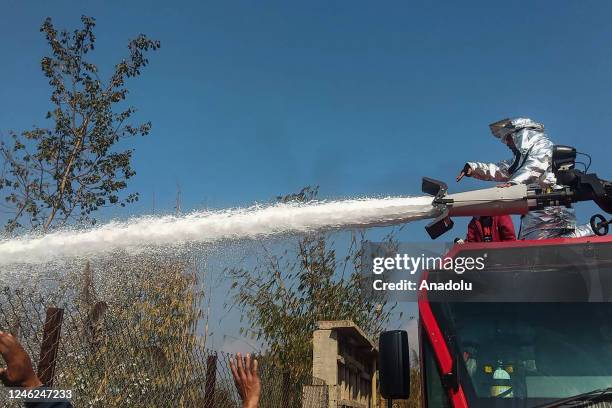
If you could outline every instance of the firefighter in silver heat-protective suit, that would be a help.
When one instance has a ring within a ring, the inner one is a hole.
[[[533,187],[540,187],[544,192],[563,188],[556,184],[556,178],[552,169],[552,162],[553,144],[545,133],[543,125],[528,118],[515,118],[513,119],[504,119],[489,125],[493,135],[499,139],[511,149],[514,155],[512,160],[495,163],[467,162],[457,179],[458,182],[463,176],[469,176],[482,180],[503,182],[498,187],[502,187],[514,184],[523,184]],[[577,226],[574,209],[558,206],[532,211],[522,216],[518,239],[538,239],[560,237],[577,237],[594,235],[590,225]]]

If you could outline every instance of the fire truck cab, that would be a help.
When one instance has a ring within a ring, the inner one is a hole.
[[[591,405],[612,400],[612,269],[612,236],[573,239],[556,239],[455,245],[446,257],[484,256],[487,260],[484,270],[466,272],[458,278],[473,284],[470,292],[433,293],[423,290],[419,291],[419,358],[424,407],[518,407],[561,406],[575,404]],[[380,334],[380,383],[382,395],[388,399],[408,398],[410,377],[409,348],[406,332],[394,331]],[[421,278],[440,283],[458,277],[453,271],[429,271]]]

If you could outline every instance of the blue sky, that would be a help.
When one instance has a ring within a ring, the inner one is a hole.
[[[150,55],[150,64],[141,77],[130,83],[129,102],[138,108],[138,118],[153,121],[152,135],[134,141],[136,175],[130,187],[142,195],[139,205],[103,214],[105,218],[150,213],[172,211],[178,183],[185,209],[244,205],[319,184],[324,198],[382,195],[418,194],[422,175],[448,180],[452,191],[487,186],[471,179],[457,186],[453,179],[466,160],[497,160],[509,157],[506,147],[491,137],[486,124],[504,117],[526,115],[544,123],[554,142],[573,145],[593,155],[593,169],[606,178],[612,177],[608,151],[612,122],[610,98],[612,94],[612,3],[603,1],[562,1],[464,2],[444,1],[362,2],[312,1],[308,2],[106,1],[5,1],[0,18],[0,97],[0,133],[45,125],[49,88],[40,70],[39,60],[48,50],[38,27],[50,15],[58,27],[77,28],[81,13],[97,18],[97,46],[94,59],[106,73],[126,52],[127,40],[142,32],[162,42],[161,50]],[[421,224],[402,231],[403,239],[426,240]],[[586,221],[594,209],[583,203],[578,214]],[[460,221],[454,235],[462,235],[465,223]]]
[[[135,2],[6,2],[0,20],[2,97],[0,101],[0,132],[45,125],[49,89],[38,67],[41,56],[47,53],[45,41],[38,29],[45,16],[52,16],[58,27],[78,27],[81,13],[96,17],[98,42],[94,59],[106,73],[127,51],[126,40],[142,32],[162,41],[162,48],[150,56],[150,66],[130,85],[129,101],[139,109],[139,117],[154,122],[152,135],[134,142],[136,177],[130,186],[143,196],[139,205],[110,214],[119,217],[152,211],[154,198],[157,211],[172,211],[177,183],[181,186],[184,209],[242,205],[298,190],[304,185],[319,184],[324,197],[419,193],[420,177],[426,175],[448,180],[452,188],[482,186],[470,180],[460,187],[449,181],[467,159],[494,160],[508,157],[507,149],[490,136],[486,124],[506,116],[528,115],[544,123],[555,142],[571,144],[594,155],[594,168],[602,174],[611,174],[606,155],[611,125],[609,96],[612,92],[612,27],[609,23],[612,5],[607,2],[538,1],[502,5],[489,2],[390,2],[382,6],[369,2]]]

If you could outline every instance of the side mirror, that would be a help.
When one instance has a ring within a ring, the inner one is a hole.
[[[402,330],[395,330],[381,333],[379,340],[379,377],[381,393],[384,398],[388,400],[397,399],[405,399],[409,398],[410,380],[410,356],[407,332]]]

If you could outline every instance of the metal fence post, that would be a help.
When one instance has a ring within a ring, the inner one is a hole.
[[[40,352],[40,357],[38,367],[38,377],[45,386],[52,387],[55,371],[55,365],[58,352],[62,323],[63,321],[64,309],[60,308],[51,307],[47,309],[42,342]]]
[[[217,361],[217,354],[207,356],[207,363],[205,384],[204,407],[207,408],[214,408],[214,397],[216,381]]]

